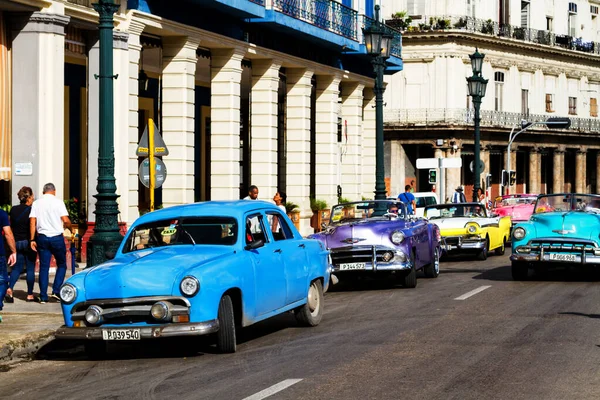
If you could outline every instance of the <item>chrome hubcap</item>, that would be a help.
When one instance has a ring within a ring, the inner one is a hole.
[[[434,258],[435,256],[434,264],[434,268],[437,274],[438,272],[439,274],[439,251],[436,247]]]
[[[311,284],[308,295],[308,306],[311,313],[312,314],[314,314],[317,310],[318,312],[319,304],[319,298],[317,289],[316,289],[314,284]]]

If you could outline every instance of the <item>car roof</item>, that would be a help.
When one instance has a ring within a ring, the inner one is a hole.
[[[162,219],[190,216],[228,216],[240,219],[245,214],[249,212],[262,210],[281,211],[281,209],[273,203],[259,200],[237,200],[233,201],[229,200],[211,201],[180,205],[165,208],[143,215],[136,221],[136,225],[140,223]]]
[[[412,194],[416,197],[436,197],[437,199],[437,194],[434,192],[413,192]]]

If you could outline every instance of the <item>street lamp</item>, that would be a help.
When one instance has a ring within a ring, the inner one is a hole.
[[[475,137],[474,140],[474,161],[473,166],[474,178],[473,201],[478,201],[477,194],[478,190],[481,186],[480,177],[481,172],[480,151],[480,108],[483,96],[484,98],[488,81],[481,76],[483,61],[485,55],[478,52],[478,48],[470,57],[473,71],[473,76],[467,78],[469,94],[472,98],[475,111],[474,120]]]
[[[93,234],[88,242],[87,265],[92,266],[102,263],[116,251],[123,237],[119,232],[118,221],[118,209],[115,178],[114,173],[115,166],[114,149],[114,80],[118,77],[113,74],[113,32],[114,26],[113,15],[120,7],[111,0],[100,0],[92,5],[99,15],[99,74],[95,76],[99,81],[99,140],[98,163],[98,178],[96,200],[96,221]]]
[[[367,54],[372,57],[372,62],[375,74],[375,83],[374,87],[376,116],[376,170],[375,195],[375,200],[382,200],[386,199],[385,175],[384,166],[384,149],[383,126],[383,94],[385,90],[383,83],[383,77],[386,66],[386,60],[390,55],[391,42],[393,38],[392,34],[387,33],[379,19],[379,12],[380,8],[377,4],[375,7],[375,22],[370,26],[363,28],[363,32]]]

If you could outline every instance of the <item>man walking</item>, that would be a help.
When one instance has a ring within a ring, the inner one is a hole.
[[[411,185],[406,185],[405,188],[405,192],[401,193],[398,197],[398,199],[406,205],[407,209],[407,213],[408,215],[412,215],[416,213],[416,204],[415,197],[411,192]]]
[[[453,203],[463,203],[467,202],[465,195],[464,195],[462,186],[459,186],[456,188],[451,201]]]
[[[243,199],[244,200],[257,200],[258,198],[259,191],[257,186],[253,185],[252,184],[249,188],[248,192],[248,196]]]
[[[39,303],[45,303],[49,300],[47,292],[49,281],[49,272],[51,257],[54,256],[57,265],[57,269],[52,289],[51,297],[60,300],[59,292],[66,275],[66,248],[63,234],[64,228],[71,229],[71,223],[64,202],[56,198],[56,189],[53,183],[47,183],[43,188],[43,196],[34,202],[30,214],[30,226],[31,248],[39,253],[40,263],[39,280],[40,292]]]
[[[13,266],[16,262],[16,245],[12,231],[10,227],[8,215],[4,210],[0,209],[0,228],[8,245],[10,252],[7,263],[6,255],[3,238],[0,235],[0,312],[3,308],[3,302],[9,283],[8,271],[7,266]],[[2,317],[0,314],[0,322],[2,322]]]

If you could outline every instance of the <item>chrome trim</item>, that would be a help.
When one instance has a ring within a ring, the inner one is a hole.
[[[198,336],[213,333],[219,331],[219,324],[217,319],[208,321],[200,323],[175,323],[151,326],[130,326],[116,327],[112,326],[103,328],[99,327],[75,328],[67,327],[63,326],[56,331],[55,336],[58,339],[79,339],[102,340],[102,329],[140,329],[140,337],[145,339],[165,337],[186,336]]]
[[[186,298],[182,296],[147,296],[143,297],[120,298],[116,299],[100,299],[88,300],[83,302],[77,303],[71,308],[71,313],[74,313],[77,308],[82,307],[86,308],[91,305],[95,305],[104,306],[112,304],[133,304],[145,302],[150,302],[154,303],[160,301],[183,301],[189,308],[191,305],[190,301]]]
[[[139,306],[131,306],[102,309],[101,316],[105,319],[129,316],[151,316],[150,311],[153,305],[141,305]],[[189,315],[189,308],[186,307],[173,305],[170,309],[173,316],[182,315]],[[85,320],[84,316],[87,309],[83,311],[73,312],[71,318],[73,321],[80,320]]]

